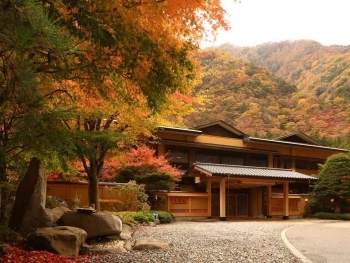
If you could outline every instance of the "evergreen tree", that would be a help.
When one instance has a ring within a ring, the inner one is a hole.
[[[332,156],[328,158],[325,164],[320,167],[319,178],[313,189],[313,193],[316,198],[320,200],[324,200],[326,198],[332,199],[336,199],[336,203],[340,204],[340,200],[348,200],[350,197],[350,154],[346,153],[347,154],[337,154]]]
[[[56,127],[58,110],[47,106],[46,101],[55,90],[51,88],[52,79],[57,76],[56,69],[65,64],[68,51],[72,42],[57,26],[57,21],[50,20],[46,13],[38,2],[33,0],[11,0],[0,3],[0,197],[1,201],[0,214],[1,221],[5,221],[7,213],[13,182],[16,182],[19,168],[23,168],[22,164],[25,160],[25,153],[40,149],[37,147],[50,148],[49,142],[53,137],[45,137],[54,134],[46,130]],[[46,143],[41,140],[45,138]]]

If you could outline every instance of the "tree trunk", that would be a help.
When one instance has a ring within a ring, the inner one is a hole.
[[[1,165],[0,168],[0,183],[2,184],[0,188],[0,223],[2,223],[6,222],[8,216],[9,216],[7,212],[8,209],[9,189],[8,190],[9,185],[7,185],[8,181],[8,178],[7,178],[5,166]]]
[[[8,218],[9,215],[7,211],[8,211],[8,206],[9,196],[7,192],[7,188],[6,190],[5,187],[1,187],[0,204],[0,224],[2,224],[6,222]]]
[[[88,190],[89,206],[94,207],[95,210],[100,211],[99,192],[99,187],[98,189],[99,183],[99,178],[97,168],[97,166],[92,163],[94,162],[90,162],[90,172],[88,173],[89,181]]]

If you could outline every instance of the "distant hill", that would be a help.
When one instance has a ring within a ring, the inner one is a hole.
[[[319,97],[324,100],[339,97],[350,98],[350,46],[323,46],[316,41],[304,40],[299,41],[287,41],[272,43],[267,43],[252,47],[237,47],[229,44],[225,44],[219,47],[219,49],[225,50],[234,56],[251,62],[257,65],[264,67],[285,80],[298,86],[298,91]]]
[[[216,48],[208,48],[198,52],[197,57],[201,64],[202,72],[202,83],[195,88],[196,93],[201,95],[204,100],[203,105],[196,105],[196,111],[185,117],[185,123],[191,127],[215,120],[221,119],[233,125],[237,128],[251,135],[257,135],[267,137],[272,137],[299,130],[315,137],[346,137],[350,129],[350,111],[348,107],[350,96],[350,47],[338,46],[325,47],[314,41],[285,41],[277,43],[269,43],[249,48],[238,47],[226,44]]]

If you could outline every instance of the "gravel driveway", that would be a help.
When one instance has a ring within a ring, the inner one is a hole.
[[[200,263],[229,262],[241,262],[266,263],[270,262],[281,263],[300,263],[301,261],[294,256],[286,246],[281,238],[281,232],[285,229],[302,224],[305,220],[290,220],[286,221],[278,220],[270,221],[254,221],[204,222],[179,222],[151,227],[143,227],[137,230],[134,236],[135,239],[145,238],[148,239],[156,239],[170,243],[170,248],[166,250],[133,251],[128,253],[108,255],[103,258],[99,257],[93,257],[83,262],[97,262],[101,263],[105,262],[142,263],[146,262],[163,263]]]

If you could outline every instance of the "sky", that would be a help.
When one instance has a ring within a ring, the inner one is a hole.
[[[228,19],[230,22],[231,30],[227,32],[220,32],[215,43],[209,43],[203,42],[201,47],[216,46],[225,43],[230,43],[239,46],[253,46],[268,42],[275,42],[287,40],[298,40],[305,39],[318,41],[323,45],[350,45],[350,0],[242,0],[238,3],[233,0],[222,0],[223,5],[229,15]]]

